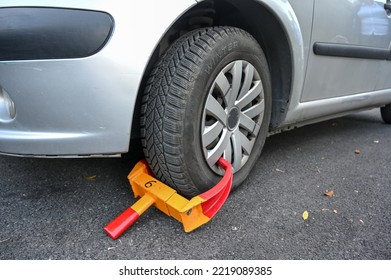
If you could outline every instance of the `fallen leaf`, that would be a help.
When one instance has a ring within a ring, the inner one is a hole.
[[[358,148],[357,150],[356,148],[355,153],[357,155],[361,154],[361,152]]]
[[[334,122],[330,125],[335,128],[336,127],[339,125],[335,122]]]
[[[302,215],[303,220],[307,220],[309,215],[308,211],[304,211]]]
[[[97,175],[93,175],[91,176],[85,176],[84,178],[87,180],[91,181],[96,179]]]
[[[327,191],[323,194],[328,197],[333,197],[334,195],[334,191],[330,191],[326,190]]]
[[[335,208],[333,211],[334,214],[337,214],[338,212]]]

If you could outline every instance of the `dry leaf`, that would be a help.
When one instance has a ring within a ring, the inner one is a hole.
[[[302,215],[303,220],[307,220],[309,215],[308,211],[304,211]]]
[[[328,197],[333,197],[334,195],[334,191],[329,191],[325,190],[327,191],[323,194]]]
[[[333,211],[334,214],[337,214],[338,212],[335,208]]]
[[[97,175],[93,175],[91,176],[85,176],[84,178],[87,180],[91,181],[96,179]]]
[[[357,155],[361,154],[361,152],[358,148],[357,150],[356,148],[355,153]]]
[[[336,127],[339,125],[335,122],[334,122],[330,125],[335,128]]]

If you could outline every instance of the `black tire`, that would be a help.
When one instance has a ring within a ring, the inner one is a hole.
[[[213,162],[206,161],[205,154],[207,146],[203,144],[201,133],[206,103],[212,84],[216,83],[218,74],[222,72],[227,65],[242,61],[252,66],[256,71],[263,87],[262,93],[264,108],[262,119],[257,116],[254,120],[259,121],[259,128],[257,123],[257,137],[253,137],[253,146],[251,152],[246,156],[244,165],[239,167],[234,176],[233,189],[245,180],[260,154],[268,132],[271,112],[271,81],[267,61],[261,48],[253,37],[241,29],[229,27],[214,27],[196,30],[184,35],[175,42],[162,57],[151,73],[144,94],[141,111],[141,129],[142,145],[147,162],[157,178],[174,188],[181,194],[187,197],[195,196],[209,189],[222,178],[213,168]],[[233,124],[238,130],[241,126],[239,116],[234,116],[243,113],[237,109],[234,115],[232,109],[227,115],[227,124],[232,119]],[[253,135],[246,132],[249,138]]]
[[[381,115],[384,122],[388,124],[391,124],[391,104],[387,104],[389,105],[386,105],[380,109],[381,111]]]

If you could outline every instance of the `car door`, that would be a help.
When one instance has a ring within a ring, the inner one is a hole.
[[[389,51],[389,55],[390,54],[388,59],[381,62],[381,64],[378,78],[378,82],[376,88],[378,90],[386,89],[390,89],[391,87],[391,78],[390,80],[391,74],[391,45],[390,43],[388,47]],[[391,36],[391,0],[384,0],[378,2],[384,3],[384,7],[386,11],[386,17],[389,23],[388,30],[388,38],[390,38]]]
[[[391,83],[387,78],[379,77],[379,73],[385,77],[384,72],[391,73],[390,56],[391,29],[390,20],[384,5],[388,0],[314,0],[314,16],[311,43],[312,50],[309,54],[307,72],[301,102],[312,101],[362,93],[390,87]]]

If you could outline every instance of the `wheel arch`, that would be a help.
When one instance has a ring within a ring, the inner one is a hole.
[[[140,134],[139,121],[140,109],[144,88],[151,70],[160,57],[177,38],[190,31],[201,27],[225,25],[241,28],[252,34],[264,50],[268,62],[272,80],[272,116],[270,124],[270,130],[277,128],[284,121],[291,98],[294,74],[294,69],[300,69],[300,65],[294,65],[301,59],[295,58],[295,52],[301,52],[303,43],[300,34],[300,28],[292,8],[288,2],[274,0],[270,1],[258,0],[204,0],[199,2],[187,11],[175,21],[161,38],[152,54],[146,67],[138,90],[137,99],[132,125],[132,139],[138,139]],[[293,45],[293,41],[299,45]],[[303,53],[299,53],[300,58]]]

